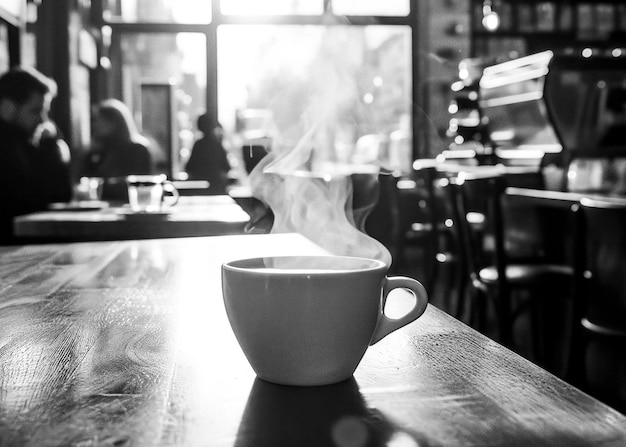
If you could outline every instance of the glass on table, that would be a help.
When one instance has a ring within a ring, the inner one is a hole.
[[[179,194],[175,186],[167,178],[163,173],[158,175],[129,175],[126,179],[128,190],[128,194],[129,204],[132,211],[138,213],[156,213],[161,212],[164,203],[168,206],[173,206],[178,202]]]
[[[104,183],[104,179],[100,177],[92,177],[83,176],[79,180],[74,189],[74,201],[78,202],[83,201],[102,201],[102,191]]]

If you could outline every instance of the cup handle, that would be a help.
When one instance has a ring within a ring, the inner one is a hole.
[[[177,204],[180,196],[178,191],[172,182],[166,180],[163,184],[163,189],[164,193],[169,193],[168,195],[164,195],[163,199],[168,206],[173,206]]]
[[[420,282],[412,278],[396,276],[397,277],[385,277],[383,285],[381,301],[378,320],[374,332],[370,341],[370,345],[373,345],[392,332],[404,326],[420,317],[426,309],[428,302],[428,298],[426,290]],[[384,310],[388,295],[392,290],[398,288],[407,289],[413,293],[416,299],[414,307],[408,312],[400,318],[394,319],[389,318],[385,315]]]

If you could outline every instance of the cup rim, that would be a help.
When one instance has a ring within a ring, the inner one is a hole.
[[[291,255],[263,256],[248,258],[238,259],[226,262],[222,266],[224,270],[228,270],[236,272],[247,272],[251,274],[267,275],[269,274],[292,275],[299,275],[306,274],[307,276],[328,275],[343,275],[350,273],[368,272],[382,270],[386,271],[388,267],[385,263],[379,260],[365,257],[336,255],[329,254],[327,255]],[[354,262],[354,268],[347,267],[334,269],[317,268],[291,268],[287,269],[283,268],[263,267],[263,270],[259,270],[258,263],[266,259],[288,259],[290,258],[322,259],[335,258],[350,262]],[[363,263],[369,263],[369,265],[364,265]],[[358,262],[361,263],[357,268]]]

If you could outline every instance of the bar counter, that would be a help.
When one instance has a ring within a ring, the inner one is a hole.
[[[626,417],[562,381],[431,305],[422,317],[370,347],[352,379],[335,385],[309,388],[279,386],[257,380],[236,341],[226,317],[221,294],[220,264],[233,259],[266,255],[320,254],[324,251],[299,235],[288,234],[181,238],[0,247],[0,445],[41,446],[420,446],[626,446]],[[401,306],[397,299],[390,306]]]

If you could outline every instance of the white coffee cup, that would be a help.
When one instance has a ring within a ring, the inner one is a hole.
[[[373,259],[333,256],[294,256],[245,259],[227,263],[222,266],[222,283],[225,306],[232,329],[246,357],[259,378],[270,382],[287,385],[323,385],[340,382],[351,377],[368,347],[394,331],[419,318],[427,307],[427,294],[423,286],[415,279],[404,277],[386,277],[387,267],[385,263]],[[385,315],[384,308],[389,292],[395,288],[407,289],[415,295],[415,305],[401,317],[392,319]]]
[[[131,175],[127,176],[126,181],[128,189],[128,196],[130,208],[134,212],[142,213],[159,212],[163,209],[163,205],[172,206],[178,202],[179,194],[175,187],[167,178],[163,173],[158,175]]]

